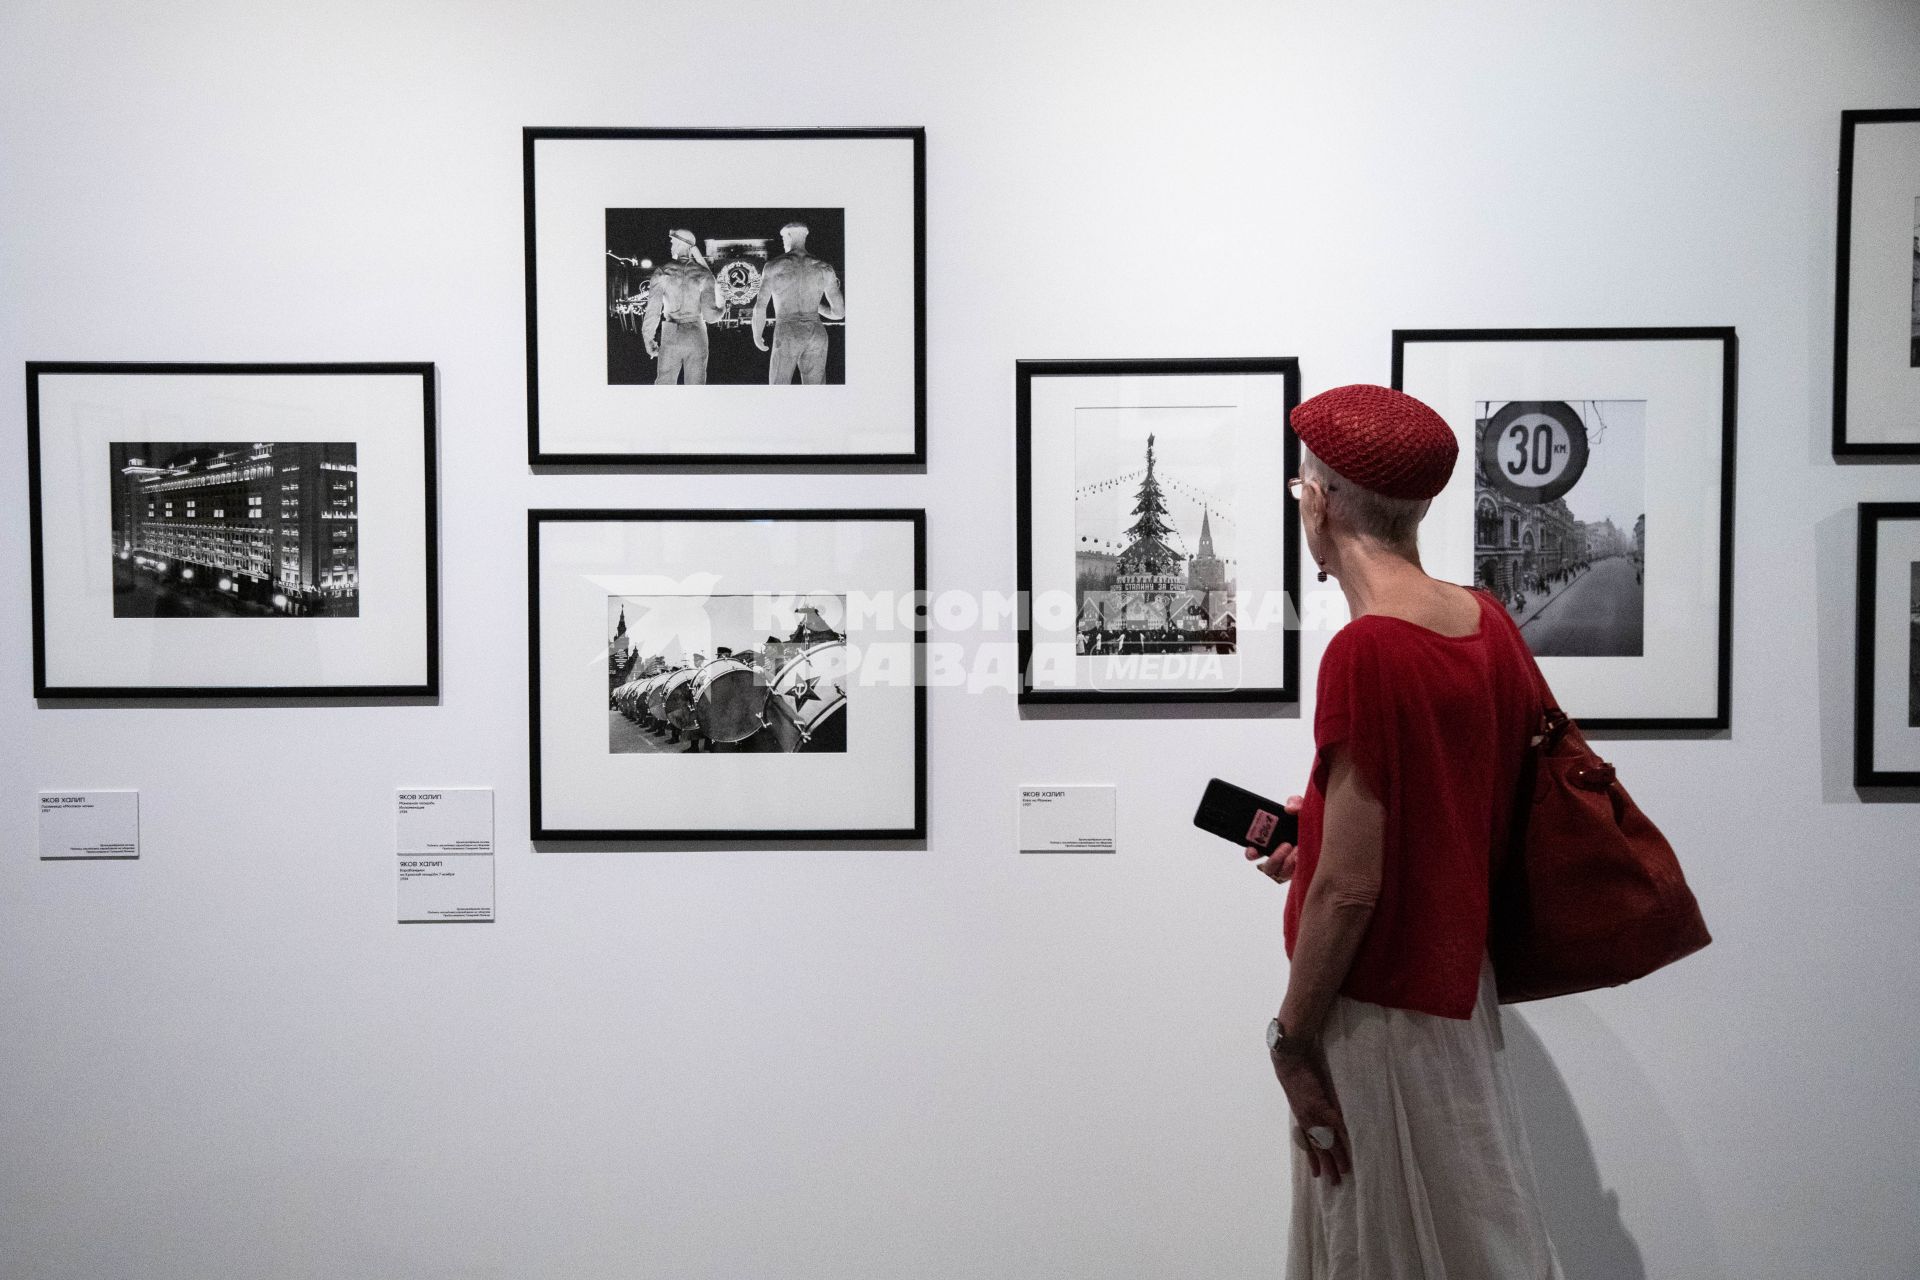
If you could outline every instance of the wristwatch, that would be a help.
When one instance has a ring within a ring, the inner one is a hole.
[[[1279,1019],[1276,1015],[1268,1024],[1266,1035],[1267,1046],[1271,1055],[1299,1056],[1307,1051],[1307,1043],[1303,1038],[1288,1035]]]

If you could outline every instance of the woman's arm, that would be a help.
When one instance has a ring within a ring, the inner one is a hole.
[[[1296,1122],[1296,1142],[1305,1150],[1313,1177],[1326,1173],[1335,1186],[1351,1168],[1351,1148],[1338,1101],[1317,1042],[1326,1014],[1347,975],[1370,922],[1379,891],[1383,853],[1384,811],[1357,768],[1336,749],[1328,768],[1319,862],[1303,903],[1287,990],[1278,1018],[1286,1036],[1271,1055],[1274,1072],[1285,1091]]]
[[[1278,1014],[1287,1039],[1310,1043],[1317,1037],[1329,1007],[1346,978],[1370,922],[1380,887],[1383,852],[1384,812],[1352,759],[1335,747],[1326,785],[1322,843],[1317,866],[1302,906],[1287,990]]]

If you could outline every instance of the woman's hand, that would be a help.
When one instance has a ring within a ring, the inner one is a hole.
[[[1253,846],[1243,846],[1244,856],[1261,871],[1277,883],[1284,884],[1291,878],[1295,870],[1297,858],[1297,847],[1290,843],[1280,843],[1269,854]],[[1295,794],[1286,800],[1282,808],[1288,813],[1297,815],[1303,804],[1303,797]]]
[[[1350,1147],[1343,1117],[1324,1061],[1317,1051],[1274,1052],[1270,1056],[1275,1073],[1285,1092],[1295,1120],[1293,1140],[1307,1152],[1311,1176],[1327,1175],[1332,1185],[1338,1186],[1343,1175],[1351,1174]],[[1335,1136],[1331,1146],[1323,1149],[1309,1136],[1316,1127],[1328,1130]]]

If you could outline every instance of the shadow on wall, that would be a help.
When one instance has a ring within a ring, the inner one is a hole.
[[[1621,1219],[1619,1192],[1604,1187],[1591,1145],[1568,1088],[1541,1040],[1524,1019],[1509,1008],[1501,1013],[1504,1044],[1534,1160],[1544,1216],[1566,1280],[1646,1280],[1647,1272],[1640,1250]]]
[[[1603,1083],[1604,1096],[1584,1099],[1593,1114],[1627,1118],[1633,1134],[1678,1135],[1680,1127],[1627,1045],[1592,1007],[1576,996],[1529,1005],[1525,1014],[1509,1006],[1500,1014],[1505,1051],[1533,1155],[1543,1211],[1566,1280],[1647,1280],[1649,1272],[1642,1248],[1651,1249],[1659,1276],[1685,1276],[1689,1280],[1730,1280],[1712,1232],[1710,1215],[1682,1141],[1668,1141],[1661,1159],[1635,1150],[1628,1162],[1628,1211],[1633,1214],[1640,1239],[1630,1232],[1623,1217],[1620,1190],[1605,1183],[1573,1095],[1535,1025],[1547,1032],[1565,1060],[1581,1062],[1585,1080]],[[1658,1171],[1657,1182],[1643,1183],[1650,1166]]]

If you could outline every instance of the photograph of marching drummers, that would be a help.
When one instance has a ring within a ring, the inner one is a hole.
[[[842,385],[846,381],[843,208],[608,208],[605,212],[606,237],[607,379],[609,385]]]
[[[920,839],[925,817],[924,513],[916,509],[535,510],[528,513],[530,824],[535,840]]]
[[[614,595],[608,597],[609,751],[613,753],[845,753],[848,660],[843,595],[762,595]]]

